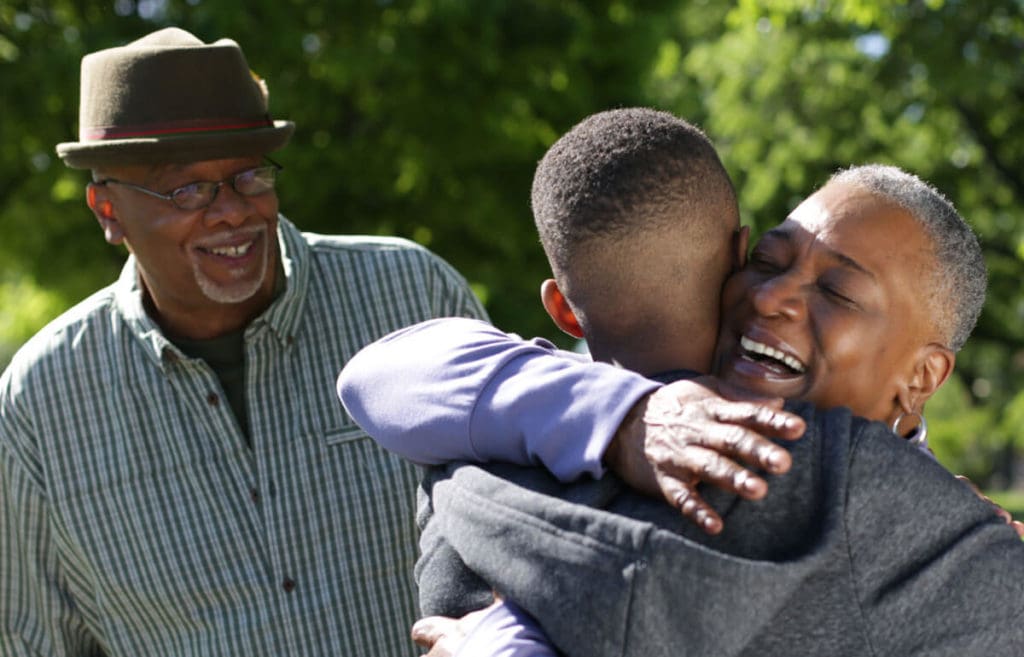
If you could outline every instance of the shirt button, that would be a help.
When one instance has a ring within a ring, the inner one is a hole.
[[[287,578],[283,581],[282,586],[283,590],[287,593],[291,593],[295,589],[296,583],[291,578]]]
[[[212,392],[208,394],[207,399],[208,404],[215,407],[219,405],[219,397],[216,393]]]

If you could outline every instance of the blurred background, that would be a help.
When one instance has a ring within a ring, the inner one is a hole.
[[[206,41],[228,36],[241,44],[254,71],[269,83],[272,115],[297,122],[295,138],[276,158],[286,167],[280,182],[281,211],[306,231],[405,235],[439,253],[466,275],[499,327],[522,334],[547,336],[569,347],[541,310],[537,288],[548,272],[529,212],[529,190],[535,164],[553,140],[586,115],[611,107],[643,105],[671,111],[703,127],[716,144],[739,190],[744,222],[758,233],[782,220],[795,205],[840,166],[873,161],[896,164],[930,181],[951,198],[980,234],[991,275],[989,301],[975,334],[958,359],[956,375],[928,408],[932,445],[943,464],[970,477],[1015,511],[1024,510],[1024,384],[1024,64],[1024,0],[637,0],[330,0],[3,0],[0,7],[0,365],[41,325],[116,276],[126,253],[105,243],[83,200],[87,173],[66,169],[54,155],[54,144],[77,139],[79,61],[84,53],[129,42],[159,27],[178,24]]]

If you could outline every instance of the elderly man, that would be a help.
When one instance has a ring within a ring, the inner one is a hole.
[[[269,119],[266,87],[251,71],[237,43],[227,39],[207,45],[183,30],[170,28],[83,58],[79,141],[56,147],[67,166],[93,170],[86,198],[109,243],[125,245],[130,255],[119,279],[58,318],[22,348],[0,382],[0,655],[338,655],[415,655],[405,636],[415,616],[413,494],[416,471],[369,441],[333,398],[332,383],[339,368],[362,345],[405,324],[438,316],[484,316],[463,279],[431,253],[403,240],[305,235],[280,215],[274,186],[281,167],[265,156],[288,142],[294,124]]]

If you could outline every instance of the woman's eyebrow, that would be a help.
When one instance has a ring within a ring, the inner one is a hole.
[[[872,272],[853,258],[837,250],[819,242],[819,247],[825,251],[829,256],[837,261],[844,266],[864,274],[872,279],[876,278]],[[759,242],[766,239],[791,243],[795,241],[794,233],[799,229],[780,225],[770,230],[763,234]]]
[[[828,247],[823,247],[830,255],[844,265],[860,272],[866,275],[872,279],[875,279],[875,275],[869,270],[863,266],[854,259],[840,252]]]

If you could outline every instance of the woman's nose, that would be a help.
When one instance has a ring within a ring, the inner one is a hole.
[[[752,291],[752,302],[757,313],[765,317],[779,317],[791,320],[803,319],[806,312],[806,302],[804,298],[803,288],[799,281],[790,272],[771,277],[755,285]]]

